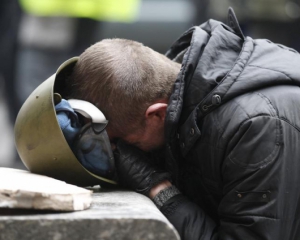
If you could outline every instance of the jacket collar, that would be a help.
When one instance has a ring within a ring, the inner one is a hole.
[[[213,96],[209,96],[217,86],[222,78],[223,79],[230,70],[238,57],[242,47],[243,39],[233,32],[231,28],[218,21],[210,20],[199,27],[194,27],[188,30],[180,39],[176,41],[166,55],[168,57],[173,59],[186,49],[182,62],[181,70],[175,82],[173,94],[171,95],[167,112],[166,125],[166,130],[167,142],[173,143],[179,133],[182,151],[186,152],[201,135],[196,123],[196,112],[193,112],[199,103],[203,102],[204,108],[210,107]],[[188,128],[184,127],[180,129],[177,128],[182,125],[190,126]],[[185,140],[181,138],[187,136]],[[218,101],[218,99],[214,99],[213,101]]]
[[[196,122],[198,105],[205,105],[206,107],[210,104],[207,96],[218,86],[218,80],[223,79],[238,56],[240,50],[243,43],[244,37],[240,30],[235,16],[230,16],[235,13],[229,11],[229,22],[231,26],[227,26],[220,22],[214,20],[210,20],[200,26],[193,27],[184,33],[172,46],[166,54],[169,59],[178,60],[184,54],[182,61],[182,66],[174,85],[173,93],[170,97],[165,124],[165,133],[167,145],[167,150],[171,154],[178,150],[178,143],[180,146],[181,152],[184,156],[201,135]],[[166,163],[168,169],[174,172],[178,172],[177,161],[173,155],[173,160]],[[237,50],[232,52],[232,48]],[[203,102],[205,100],[204,104],[198,104]]]

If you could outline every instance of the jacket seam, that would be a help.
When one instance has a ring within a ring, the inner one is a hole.
[[[251,119],[257,116],[264,116],[264,115],[266,116],[275,117],[279,118],[278,114],[275,108],[270,100],[271,99],[269,99],[264,95],[263,94],[258,92],[253,92],[255,93],[264,100],[265,100],[268,105],[269,105],[271,110],[273,111],[275,112],[273,112],[275,116],[270,115],[266,113],[264,113],[257,115],[253,116],[249,115],[247,111],[245,111],[245,110],[241,105],[236,99],[235,97],[232,101],[239,106],[241,110],[245,113],[248,118],[244,120],[241,124],[242,124],[246,121]],[[239,127],[240,129],[240,126]]]
[[[247,66],[254,67],[267,70],[272,71],[283,74],[284,75],[290,80],[293,81],[293,79],[285,73],[277,70],[264,67],[251,64],[250,64]]]
[[[241,71],[240,72],[235,78],[227,89],[224,93],[223,97],[224,99],[227,93],[231,88],[233,84],[237,81],[239,77],[243,72],[245,69],[247,65],[247,63],[251,57],[254,51],[255,47],[254,43],[253,46],[253,50],[250,52],[251,51],[246,51],[244,50],[246,46],[246,42],[245,40],[245,44],[244,44],[240,53],[237,59],[237,60],[231,69],[228,73],[223,80],[225,80],[226,77],[227,79],[227,77],[231,72],[236,65],[240,63],[242,59],[240,58],[243,53],[248,53],[246,52],[250,53],[250,55],[248,58],[248,60],[245,64]]]
[[[269,116],[275,118],[276,118],[283,121],[287,123],[293,127],[299,132],[300,132],[300,128],[290,122],[285,118],[283,117],[279,117],[278,111],[276,109],[269,98],[260,92],[256,92],[256,94],[265,100],[266,102],[270,107],[270,109],[274,111],[275,116],[265,114],[267,115],[265,116]],[[241,109],[245,112],[248,117],[248,119],[251,119],[252,117],[248,115],[248,114],[240,104],[234,99],[233,100],[236,104],[240,106]],[[258,116],[264,116],[262,115],[255,115]]]
[[[236,159],[229,156],[228,157],[228,158],[232,163],[237,165],[241,167],[241,168],[248,169],[253,169],[262,168],[266,166],[273,161],[273,157],[279,150],[280,146],[275,145],[272,151],[269,155],[259,162],[254,164],[244,164],[237,162],[237,160]]]
[[[182,70],[180,85],[179,89],[179,93],[178,98],[179,98],[181,98],[180,93],[181,95],[183,84],[182,85],[182,80],[184,77],[186,72],[187,64],[184,64],[184,66]],[[193,37],[192,35],[192,37],[190,47],[186,62],[187,62],[190,57],[190,55],[192,51],[194,44],[195,39]],[[176,114],[178,110],[179,100],[180,99],[177,99],[176,103],[175,112]]]
[[[295,125],[294,125],[285,118],[283,117],[279,117],[279,113],[278,112],[272,103],[271,100],[261,93],[258,93],[258,95],[259,95],[267,100],[269,105],[272,107],[276,115],[276,119],[277,118],[281,121],[285,122],[291,126],[292,127],[299,132],[300,132],[300,128],[299,128]],[[283,134],[282,131],[282,124],[280,124],[280,132],[281,136]]]
[[[258,114],[254,116],[250,116],[248,115],[247,114],[248,118],[243,120],[239,125],[237,129],[232,135],[232,136],[227,139],[229,139],[228,142],[230,142],[231,141],[233,136],[239,131],[241,127],[245,122],[253,119],[259,117],[268,117],[280,120],[281,119],[275,116],[271,116],[270,114],[264,113],[260,113],[262,114]],[[243,109],[242,107],[241,109]]]
[[[270,99],[263,94],[259,92],[252,92],[255,93],[264,100],[269,106],[271,111],[273,111],[274,115],[274,116],[271,115],[266,113],[262,113],[254,116],[250,116],[240,104],[236,99],[237,98],[232,99],[232,103],[233,102],[238,106],[239,106],[242,111],[246,114],[247,118],[248,119],[243,120],[239,126],[238,129],[239,130],[242,125],[247,121],[253,118],[261,116],[264,116],[281,120],[285,122],[293,127],[299,132],[300,132],[300,127],[298,127],[290,122],[285,118],[283,117],[279,117],[279,113],[278,112],[272,103]],[[235,133],[231,136],[233,136],[237,133]],[[232,139],[232,137],[228,138],[231,139]],[[214,120],[213,120],[214,122],[216,121]],[[221,127],[220,127],[221,129],[223,128]],[[220,132],[221,134],[223,133],[221,132]]]
[[[268,105],[270,106],[270,110],[273,110],[274,111],[274,115],[278,118],[278,112],[275,108],[270,99],[263,94],[259,92],[256,92],[258,96],[265,100]]]
[[[281,131],[280,124],[280,120],[278,117],[274,117],[266,114],[260,114],[262,115],[257,115],[248,119],[244,120],[239,126],[237,132],[236,130],[236,134],[244,124],[248,121],[258,117],[264,117],[262,116],[268,117],[272,119],[279,120],[279,122],[277,121],[276,120],[276,125],[275,144],[274,142],[275,145],[271,153],[263,159],[257,163],[251,164],[243,164],[236,161],[236,159],[231,157],[229,152],[228,158],[232,163],[237,165],[243,168],[250,169],[256,169],[260,167],[261,168],[266,166],[273,161],[273,157],[276,152],[278,152],[281,146],[279,139],[281,137],[278,135],[282,134]],[[234,133],[233,137],[235,135]]]
[[[296,129],[294,130],[297,130],[300,134],[300,128],[290,122],[285,118],[283,117],[279,117],[278,119],[283,121],[290,125],[292,127]]]

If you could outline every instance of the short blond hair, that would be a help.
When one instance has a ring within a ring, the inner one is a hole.
[[[93,45],[80,55],[79,61],[75,65],[73,72],[67,83],[70,93],[69,97],[82,99],[90,102],[97,106],[104,114],[109,121],[109,126],[113,131],[123,135],[136,130],[141,126],[146,109],[156,100],[169,98],[172,91],[175,80],[180,70],[180,64],[174,62],[163,55],[137,42],[123,39],[105,39]]]

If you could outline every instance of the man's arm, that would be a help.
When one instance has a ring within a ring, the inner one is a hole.
[[[167,200],[162,207],[160,207],[161,212],[163,213],[172,224],[178,232],[182,240],[191,240],[210,239],[208,240],[218,239],[217,234],[215,234],[217,230],[217,226],[211,219],[204,211],[181,194],[179,194]],[[149,196],[153,201],[153,198],[171,186],[171,183],[167,181],[157,185],[150,192]]]
[[[153,162],[146,153],[135,147],[127,144],[122,141],[118,141],[115,152],[116,165],[119,179],[119,183],[121,186],[130,188],[151,198],[157,196],[162,191],[172,186],[170,176],[170,174],[158,169],[153,164]],[[215,231],[216,225],[203,210],[183,196],[183,195],[177,192],[174,196],[169,199],[163,199],[166,200],[160,209],[162,212],[174,226],[179,233],[182,240],[205,239],[215,239],[211,237]]]
[[[281,146],[279,139],[280,135],[280,120],[269,117],[259,116],[243,123],[229,144],[230,150],[223,163],[223,176],[224,194],[218,209],[220,222],[220,226],[212,221],[205,211],[181,194],[175,196],[166,201],[160,209],[177,230],[183,240],[248,240],[255,240],[259,239],[272,240],[282,239],[278,234],[280,227],[280,223],[277,197],[278,187],[280,183],[276,182],[277,164],[282,158],[279,153]],[[154,197],[159,191],[169,186],[165,181],[162,185],[158,183],[152,186],[150,192],[150,197]]]

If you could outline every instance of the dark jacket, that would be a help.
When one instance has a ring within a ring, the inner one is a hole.
[[[171,48],[166,55],[171,59],[179,60],[183,56],[182,67],[174,86],[167,111],[166,126],[167,150],[167,168],[172,172],[175,183],[183,193],[172,198],[163,206],[162,211],[177,229],[182,239],[263,240],[300,240],[300,84],[300,56],[295,50],[264,40],[254,40],[249,37],[244,37],[232,12],[229,13],[229,26],[211,19],[199,27],[194,27],[187,31]]]

